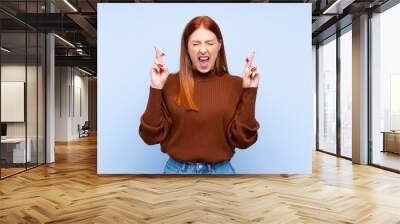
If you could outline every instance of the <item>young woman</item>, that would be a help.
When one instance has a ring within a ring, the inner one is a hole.
[[[245,67],[242,77],[229,75],[222,34],[216,22],[207,16],[200,16],[192,19],[185,27],[181,40],[180,69],[177,74],[169,74],[168,69],[163,61],[164,54],[157,47],[154,64],[151,69],[151,84],[147,107],[141,118],[139,133],[144,142],[151,145],[160,143],[162,152],[167,153],[170,157],[165,166],[164,174],[234,174],[235,171],[230,162],[236,148],[245,149],[257,141],[257,132],[260,126],[255,117],[255,111],[256,95],[259,82],[259,76],[256,68],[253,64],[254,53],[249,54],[245,60]]]

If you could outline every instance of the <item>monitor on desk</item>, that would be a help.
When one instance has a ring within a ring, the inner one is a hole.
[[[1,123],[1,137],[3,138],[7,136],[7,124],[5,123]]]

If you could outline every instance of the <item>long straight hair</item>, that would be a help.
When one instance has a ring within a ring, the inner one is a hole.
[[[177,104],[181,106],[183,105],[186,109],[191,110],[198,111],[199,109],[194,101],[194,95],[193,97],[194,87],[194,83],[192,67],[192,63],[190,57],[188,53],[188,41],[191,34],[198,29],[201,28],[207,29],[214,33],[221,44],[221,46],[212,72],[218,75],[221,75],[228,72],[227,63],[222,34],[218,25],[214,20],[207,16],[199,16],[192,19],[186,26],[183,32],[181,40],[180,62],[179,79],[180,83],[180,87],[179,94],[177,98]]]

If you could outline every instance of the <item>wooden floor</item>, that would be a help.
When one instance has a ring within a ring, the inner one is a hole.
[[[2,178],[18,173],[26,170],[25,166],[24,168],[19,168],[19,167],[17,168],[1,168],[1,176]]]
[[[0,223],[173,223],[374,223],[400,223],[400,175],[369,166],[354,165],[349,161],[318,152],[313,153],[313,175],[274,175],[254,176],[244,175],[223,177],[217,176],[192,176],[178,177],[162,176],[96,175],[96,137],[89,137],[82,140],[65,144],[56,144],[56,163],[39,167],[0,181]]]

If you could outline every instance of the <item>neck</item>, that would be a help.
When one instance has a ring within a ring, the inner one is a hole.
[[[194,69],[192,70],[193,74],[193,78],[196,80],[209,80],[213,79],[218,78],[218,75],[216,74],[214,69],[213,69],[206,73],[203,73],[197,70],[198,69]]]

